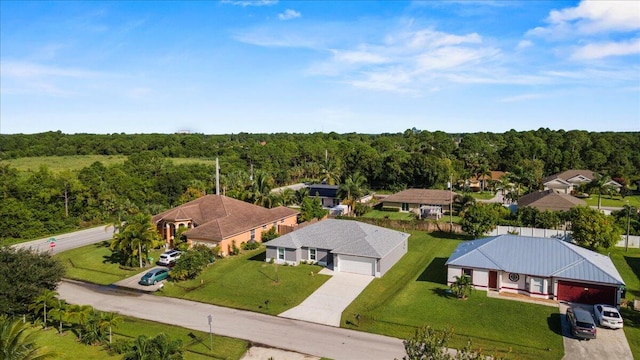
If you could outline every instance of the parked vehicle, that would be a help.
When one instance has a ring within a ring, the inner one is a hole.
[[[596,304],[594,307],[594,312],[598,325],[603,327],[607,327],[613,329],[621,329],[623,326],[623,320],[617,308],[608,305],[600,304]]]
[[[163,266],[172,265],[178,259],[180,258],[181,254],[181,252],[177,250],[170,250],[160,255],[160,258],[158,262],[159,265],[165,265]]]
[[[587,340],[596,338],[597,331],[596,326],[590,311],[585,310],[581,308],[576,307],[574,308],[568,308],[566,312],[566,317],[570,327],[572,335],[580,339],[585,339]]]
[[[155,268],[149,271],[143,276],[139,282],[139,284],[147,286],[156,284],[156,283],[165,279],[169,276],[169,269],[162,267],[160,268]]]

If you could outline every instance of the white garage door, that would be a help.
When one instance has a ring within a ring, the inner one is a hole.
[[[354,273],[366,275],[375,275],[375,267],[376,259],[370,258],[361,257],[345,255],[339,255],[339,271],[342,272]]]

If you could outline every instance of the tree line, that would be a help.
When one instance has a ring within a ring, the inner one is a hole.
[[[543,176],[564,170],[581,168],[596,171],[627,185],[640,181],[640,133],[630,133],[538,130],[522,132],[459,134],[423,131],[414,128],[397,134],[316,133],[310,134],[241,134],[219,135],[187,134],[66,134],[55,132],[28,135],[24,134],[0,135],[0,158],[5,159],[33,156],[112,154],[128,155],[124,163],[108,165],[98,162],[77,170],[69,169],[55,173],[45,165],[34,171],[20,171],[6,163],[0,163],[0,215],[4,226],[0,228],[0,240],[8,242],[45,236],[95,224],[121,220],[124,215],[139,211],[153,214],[215,191],[215,167],[204,163],[176,164],[169,157],[219,158],[221,165],[221,192],[226,195],[264,206],[299,204],[310,212],[306,217],[318,217],[313,203],[303,204],[308,194],[285,190],[275,194],[270,191],[277,186],[299,182],[323,182],[340,185],[343,198],[352,203],[367,189],[397,191],[409,187],[445,189],[453,178],[454,185],[474,176],[486,176],[492,169],[509,172],[509,183],[517,186],[511,192],[518,196],[540,188]]]

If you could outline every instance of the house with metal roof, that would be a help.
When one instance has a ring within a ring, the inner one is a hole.
[[[354,273],[382,277],[407,251],[409,234],[402,232],[368,224],[350,220],[327,219],[297,230],[265,243],[266,247],[266,261],[281,264],[297,265],[301,262],[315,263],[332,269],[336,271]]]
[[[466,275],[471,277],[474,288],[483,290],[524,294],[533,297],[589,304],[601,303],[615,305],[619,304],[624,283],[618,271],[609,257],[580,247],[560,239],[518,236],[514,235],[501,235],[461,243],[446,262],[449,284],[454,282],[456,276]]]
[[[281,206],[269,209],[225,196],[212,194],[203,196],[199,198],[163,212],[152,217],[152,221],[161,235],[165,240],[168,247],[172,247],[174,243],[174,238],[181,227],[187,230],[182,233],[190,245],[203,244],[210,246],[218,246],[220,253],[225,255],[231,252],[233,245],[240,247],[242,243],[253,242],[260,242],[262,233],[274,228],[279,233],[279,226],[292,226],[296,224],[298,211]]]

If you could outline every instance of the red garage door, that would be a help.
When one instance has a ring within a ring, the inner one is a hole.
[[[558,283],[558,300],[587,304],[605,304],[616,305],[616,294],[617,288],[612,286],[598,285],[565,281],[560,280]]]

